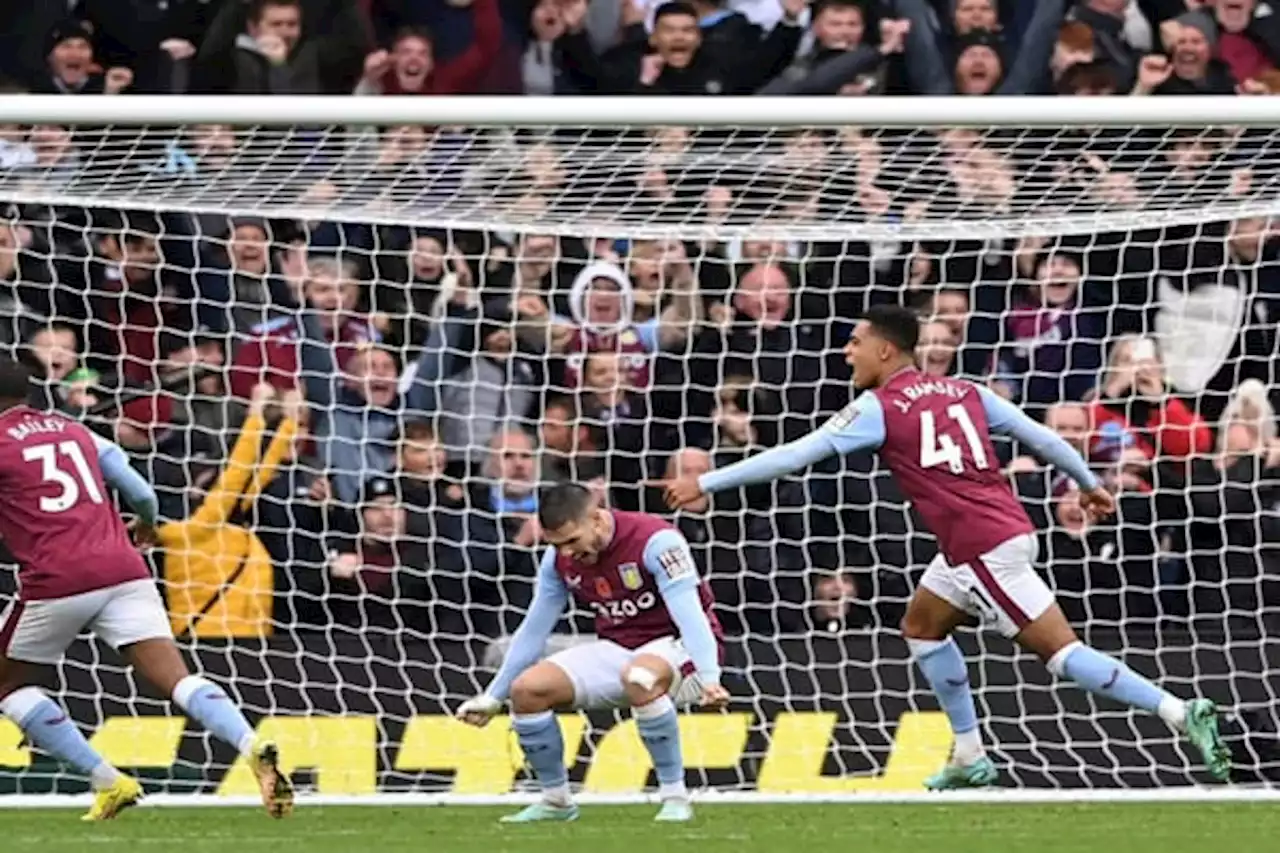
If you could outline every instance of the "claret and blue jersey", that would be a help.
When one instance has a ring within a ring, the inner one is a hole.
[[[59,413],[17,406],[0,413],[0,532],[20,566],[19,581],[23,600],[60,598],[139,579],[150,579],[151,573],[134,546],[104,486],[115,486],[145,522],[154,524],[157,501],[151,486],[131,467],[121,448],[89,432],[83,425]]]
[[[1063,439],[985,387],[957,379],[931,377],[915,369],[903,369],[874,391],[862,394],[821,429],[797,441],[770,450],[732,466],[702,475],[699,482],[704,491],[712,492],[780,477],[833,455],[877,451],[938,540],[942,551],[953,564],[963,563],[1020,534],[1035,530],[1003,475],[989,436],[993,432],[1009,435],[1090,490],[1099,483],[1082,458]]]
[[[658,517],[640,513],[615,511],[613,538],[592,564],[562,557],[553,546],[545,552],[538,571],[533,602],[523,623],[513,637],[510,651],[488,692],[496,698],[505,698],[514,679],[540,658],[546,641],[572,598],[594,613],[597,636],[627,649],[637,649],[657,639],[679,636],[699,675],[708,683],[719,682],[722,630],[712,610],[712,599],[708,586],[699,579],[692,552],[682,534]]]

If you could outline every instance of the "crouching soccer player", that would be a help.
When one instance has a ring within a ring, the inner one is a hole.
[[[485,726],[509,698],[518,740],[542,790],[542,801],[505,818],[503,822],[572,821],[579,813],[570,796],[562,735],[553,709],[631,707],[640,736],[654,763],[662,804],[658,821],[686,821],[692,818],[680,745],[677,705],[725,706],[730,696],[720,684],[721,627],[712,611],[709,586],[699,580],[689,545],[679,532],[657,516],[601,509],[590,490],[576,484],[560,484],[545,492],[539,502],[539,519],[549,546],[541,562],[530,612],[514,635],[506,658],[486,692],[462,704],[456,715],[471,725]],[[595,613],[596,641],[567,649],[539,662],[545,644],[572,596]]]

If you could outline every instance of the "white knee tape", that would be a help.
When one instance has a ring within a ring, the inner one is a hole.
[[[631,666],[626,673],[626,681],[637,686],[646,691],[654,689],[658,682],[658,675],[646,668],[639,666]]]

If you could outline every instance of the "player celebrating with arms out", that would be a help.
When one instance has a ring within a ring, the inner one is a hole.
[[[288,779],[278,770],[276,745],[257,740],[252,728],[222,689],[202,677],[191,675],[173,640],[166,611],[147,566],[108,497],[107,483],[119,489],[139,517],[138,540],[149,541],[158,505],[153,489],[129,465],[124,452],[63,415],[28,408],[29,376],[20,363],[0,359],[0,534],[19,566],[17,596],[0,619],[0,713],[12,720],[33,744],[87,776],[97,796],[85,820],[109,820],[142,798],[140,783],[120,773],[89,744],[71,719],[34,682],[35,668],[57,664],[77,635],[87,628],[121,653],[132,667],[214,735],[246,756],[258,777],[269,813],[279,818],[291,810],[293,797]]]
[[[657,821],[687,821],[693,817],[686,788],[676,706],[700,701],[703,706],[724,707],[730,696],[720,684],[721,628],[712,611],[709,586],[699,580],[689,545],[679,532],[657,516],[603,509],[589,489],[569,482],[552,487],[539,498],[538,518],[549,546],[541,561],[530,611],[513,637],[507,656],[486,692],[462,704],[456,716],[472,725],[484,726],[510,698],[515,732],[542,791],[542,801],[506,818],[503,822],[568,821],[576,819],[579,811],[570,798],[561,731],[553,709],[569,706],[584,709],[630,706],[642,740],[654,763],[662,805]],[[539,662],[545,644],[571,597],[593,611],[598,641],[569,648]]]
[[[1225,782],[1230,772],[1230,753],[1218,735],[1216,707],[1208,700],[1181,701],[1117,661],[1080,642],[1034,567],[1038,545],[1033,525],[999,469],[989,432],[1006,433],[1070,475],[1080,485],[1082,507],[1096,518],[1114,512],[1114,500],[1068,443],[987,389],[968,382],[925,375],[913,363],[920,321],[909,309],[877,305],[858,323],[844,351],[856,388],[868,390],[816,432],[715,472],[667,482],[667,501],[680,508],[708,493],[774,479],[834,455],[875,449],[939,541],[940,554],[929,565],[903,619],[902,630],[914,658],[928,680],[950,722],[955,740],[951,760],[925,784],[935,790],[991,785],[998,775],[982,744],[965,662],[950,634],[974,615],[1042,658],[1052,673],[1072,680],[1089,691],[1156,714],[1195,744],[1213,777]]]

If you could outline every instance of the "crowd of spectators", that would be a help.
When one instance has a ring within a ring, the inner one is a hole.
[[[5,4],[0,42],[0,73],[33,92],[82,94],[159,93],[430,95],[471,94],[826,94],[1220,94],[1273,92],[1280,81],[1275,66],[1280,30],[1268,3],[1257,0],[892,0],[537,0],[12,0]]]
[[[37,403],[68,411],[123,445],[160,493],[164,520],[155,554],[175,632],[187,637],[260,637],[284,630],[502,638],[528,605],[542,534],[535,519],[539,484],[570,478],[591,484],[615,508],[667,512],[648,482],[719,466],[812,431],[850,400],[849,372],[838,352],[858,315],[872,303],[901,302],[920,309],[922,368],[988,384],[1066,437],[1120,494],[1117,517],[1092,523],[1079,512],[1071,484],[1014,446],[999,447],[1012,484],[1042,532],[1045,575],[1077,624],[1143,626],[1190,618],[1249,631],[1280,611],[1280,445],[1276,432],[1280,233],[1268,219],[1244,218],[1052,238],[872,240],[679,239],[579,238],[528,227],[483,229],[272,217],[27,203],[32,185],[72,188],[94,160],[98,130],[0,125],[0,337],[42,377]],[[6,92],[424,95],[499,94],[1123,95],[1280,93],[1280,15],[1256,0],[816,0],[538,0],[6,0],[0,12],[0,68]],[[806,223],[833,204],[867,222],[981,215],[1026,203],[1027,193],[1135,207],[1211,192],[1240,196],[1267,190],[1264,142],[1241,130],[1150,137],[1137,166],[1104,137],[1057,163],[974,131],[881,135],[871,130],[777,132],[764,176],[726,178],[706,157],[708,138],[671,128],[648,132],[644,163],[605,186],[591,177],[595,202],[652,201],[709,225],[743,207]],[[678,517],[731,634],[773,635],[894,625],[914,581],[937,547],[885,472],[867,457],[826,462],[810,475],[716,496]],[[344,138],[366,169],[311,183],[305,192],[331,198],[383,173],[402,185],[466,183],[448,164],[457,129],[386,127]],[[210,124],[180,129],[134,160],[139,188],[214,180],[247,156],[240,131]],[[582,181],[558,136],[519,138],[516,191],[483,184],[537,216],[562,214]]]

